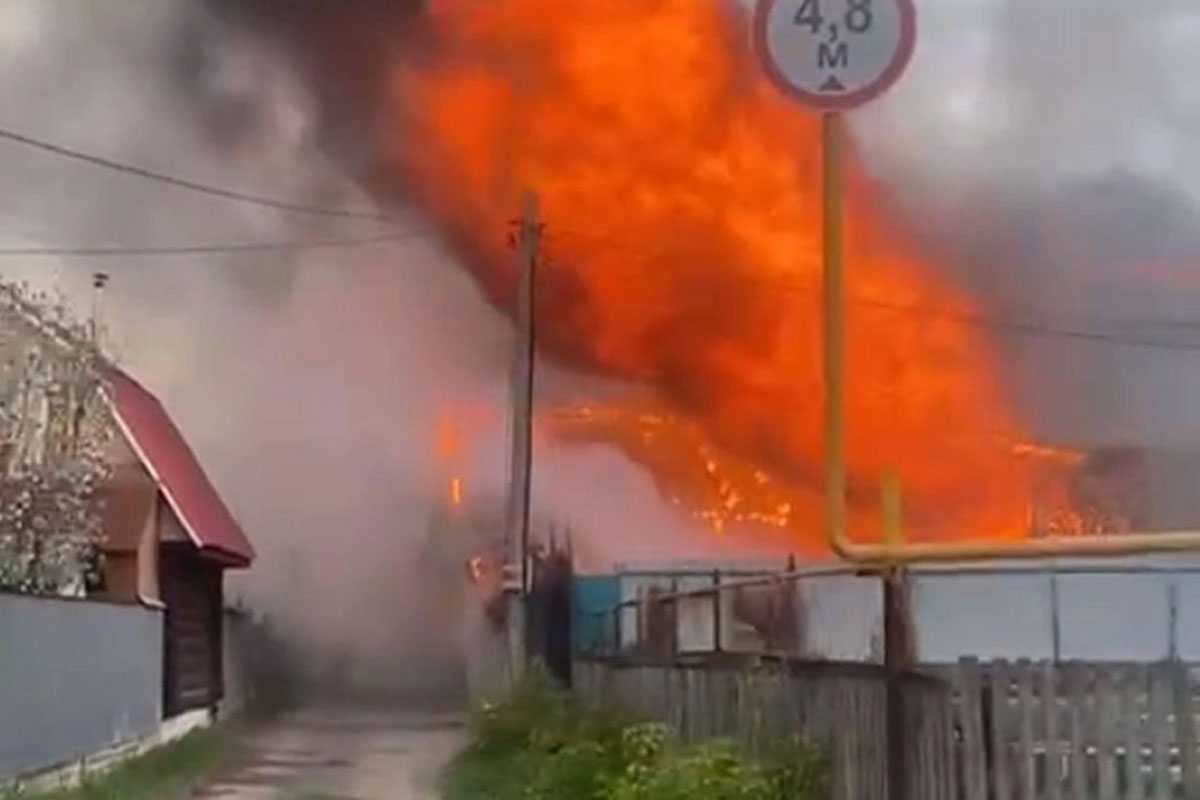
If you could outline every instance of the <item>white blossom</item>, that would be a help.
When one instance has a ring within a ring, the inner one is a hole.
[[[102,498],[95,488],[104,484],[111,472],[108,453],[114,426],[104,395],[103,360],[85,326],[70,321],[64,305],[21,286],[0,282],[0,550],[0,588],[31,593],[73,593],[88,583],[99,565],[103,539]]]

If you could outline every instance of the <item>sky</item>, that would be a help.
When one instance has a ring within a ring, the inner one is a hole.
[[[90,274],[102,268],[114,278],[104,298],[105,343],[121,364],[163,399],[262,552],[264,568],[232,585],[253,602],[284,616],[301,604],[324,636],[352,636],[362,647],[402,646],[420,631],[397,634],[386,608],[405,608],[413,542],[419,541],[445,478],[431,464],[438,416],[484,409],[485,425],[457,468],[494,490],[504,474],[506,381],[513,334],[435,238],[419,237],[392,244],[269,255],[91,260],[48,258],[2,259],[0,274],[63,290],[81,312],[90,307]],[[1114,0],[918,0],[921,33],[911,70],[887,97],[851,117],[857,144],[871,172],[888,186],[898,210],[928,246],[946,254],[949,274],[996,314],[1114,329],[1174,345],[1200,345],[1195,327],[1200,249],[1200,86],[1192,78],[1200,49],[1200,8],[1191,0],[1133,4]],[[375,202],[320,140],[316,97],[284,60],[250,33],[219,24],[205,4],[191,0],[123,0],[119,3],[7,0],[0,4],[0,128],[207,183],[322,205],[371,209]],[[349,238],[378,234],[376,223],[294,215],[202,196],[0,142],[0,247],[120,245],[140,246]],[[1122,348],[1011,336],[999,342],[1016,397],[1048,439],[1200,448],[1200,352]],[[539,476],[538,493],[548,513],[587,531],[648,530],[634,559],[670,551],[678,530],[657,501],[649,478],[603,447],[553,454],[555,467]],[[313,608],[296,594],[303,575],[319,581],[333,601]],[[429,227],[412,208],[388,207],[413,231]]]

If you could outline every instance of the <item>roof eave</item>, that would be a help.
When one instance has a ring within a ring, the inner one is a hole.
[[[216,562],[229,569],[243,569],[248,568],[252,565],[255,555],[245,555],[231,552],[222,548],[207,545],[199,548],[201,556]]]

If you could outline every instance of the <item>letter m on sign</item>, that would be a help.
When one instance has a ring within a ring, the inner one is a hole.
[[[832,46],[827,42],[820,43],[818,53],[818,66],[822,69],[828,69],[847,68],[849,60],[848,43],[844,41]]]

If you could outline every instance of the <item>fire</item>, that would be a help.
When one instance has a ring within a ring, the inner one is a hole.
[[[776,538],[775,531],[792,528],[794,510],[819,499],[797,491],[753,463],[711,444],[700,426],[668,410],[648,405],[627,407],[609,406],[603,408],[577,407],[556,410],[547,421],[556,435],[568,441],[604,441],[614,443],[636,462],[647,467],[655,478],[661,494],[718,533],[725,533],[732,525],[752,523],[760,536]],[[795,543],[790,538],[780,543],[795,549]]]
[[[557,0],[443,1],[430,23],[437,44],[421,63],[396,66],[393,157],[417,185],[419,199],[473,258],[478,278],[496,304],[509,306],[514,290],[512,258],[505,241],[524,186],[538,191],[546,224],[546,251],[538,282],[539,345],[569,363],[652,387],[674,426],[599,425],[593,433],[616,443],[654,472],[667,496],[682,494],[700,456],[709,486],[697,509],[723,508],[717,528],[754,513],[768,528],[782,521],[793,536],[816,542],[821,510],[821,385],[818,293],[820,266],[819,120],[780,97],[763,79],[750,50],[746,16],[738,3],[694,0],[615,0],[589,4]],[[861,169],[854,167],[848,213],[848,392],[851,521],[857,537],[878,537],[878,486],[886,471],[897,470],[905,490],[906,530],[920,538],[1025,536],[1033,477],[1029,459],[1014,456],[1014,443],[1028,440],[1006,398],[981,329],[963,325],[960,315],[974,313],[970,299],[938,277],[939,271],[885,214],[886,200]],[[687,432],[681,445],[650,446],[671,426]]]
[[[460,477],[453,477],[450,483],[450,502],[453,507],[458,507],[462,505],[464,495],[463,486],[463,479]]]
[[[444,412],[438,416],[435,434],[435,448],[438,459],[444,463],[454,462],[461,457],[464,449],[464,441],[460,423],[457,417],[448,413]]]

